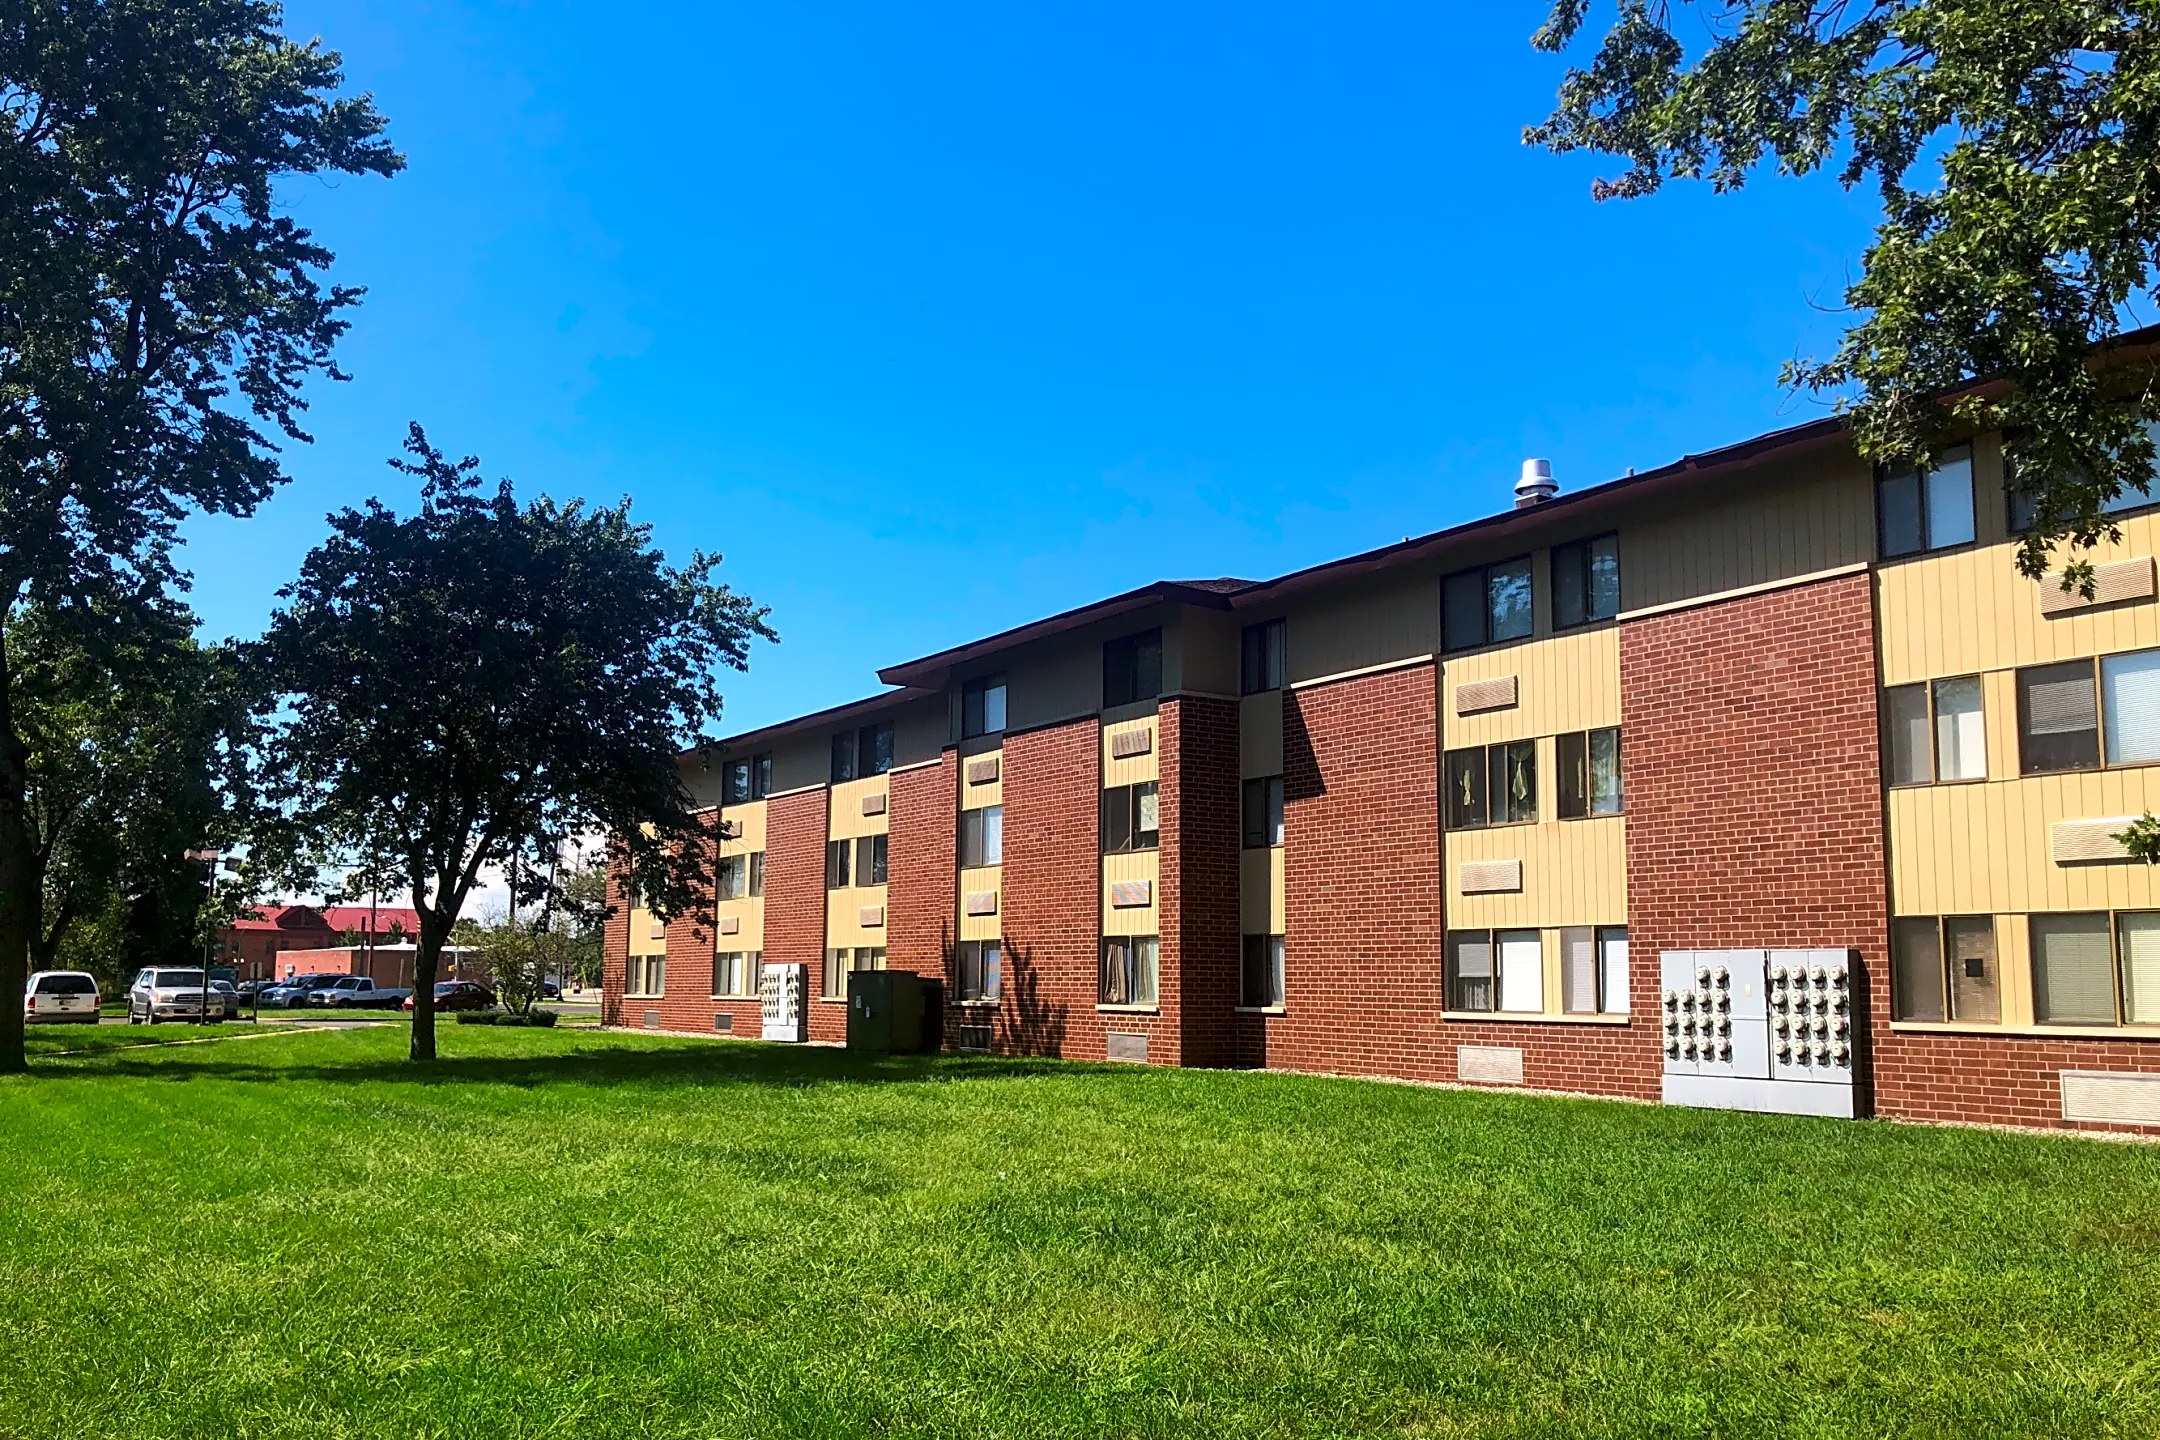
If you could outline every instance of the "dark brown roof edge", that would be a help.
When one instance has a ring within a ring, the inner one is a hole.
[[[1210,609],[1229,609],[1232,593],[1207,587],[1221,582],[1200,585],[1184,582],[1157,581],[1130,591],[924,657],[880,669],[877,676],[887,684],[923,686],[942,683],[944,674],[959,664],[1018,645],[1066,633],[1102,619],[1166,601]]]
[[[938,690],[916,687],[903,687],[752,730],[720,738],[682,752],[682,758],[696,757],[702,750],[713,752],[738,752],[747,747],[754,747],[804,731],[884,712],[911,702],[936,697]]]

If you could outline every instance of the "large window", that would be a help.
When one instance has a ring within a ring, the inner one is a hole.
[[[718,863],[717,878],[718,899],[725,901],[745,898],[749,895],[750,859],[748,855],[722,856]]]
[[[1103,853],[1110,854],[1158,848],[1158,785],[1153,781],[1107,789],[1102,794],[1101,840]]]
[[[1992,919],[1987,916],[1902,917],[1892,922],[1892,1019],[1928,1022],[1998,1023],[2001,1016],[1999,973]]]
[[[1960,447],[1946,453],[1935,467],[1925,471],[1886,468],[1876,479],[1880,554],[1886,559],[1971,543],[1976,538],[1971,447]]]
[[[968,738],[1000,733],[1006,728],[1006,683],[1003,675],[995,675],[966,682],[962,691],[962,736]]]
[[[1444,759],[1445,819],[1448,829],[1459,829],[1532,822],[1537,819],[1535,741],[1526,740],[1448,751]]]
[[[993,1002],[1001,998],[1001,946],[999,940],[961,941],[955,946],[955,964],[958,1001],[963,1004]]]
[[[1443,580],[1443,649],[1454,651],[1531,636],[1533,625],[1531,565],[1528,556],[1450,575]]]
[[[2021,772],[2030,774],[2160,762],[2160,650],[2147,650],[2019,670],[2016,674]]]
[[[826,856],[826,882],[829,890],[847,888],[851,882],[851,842],[847,838],[828,841]]]
[[[1621,814],[1624,807],[1620,731],[1617,726],[1588,731],[1562,734],[1556,739],[1556,814],[1562,819]]]
[[[1098,995],[1098,1003],[1107,1006],[1154,1006],[1157,1002],[1158,937],[1111,936],[1102,940]]]
[[[2031,497],[2015,488],[2015,447],[2013,443],[2005,457],[2012,481],[2006,488],[2009,530],[2013,533],[2022,533],[2031,527],[2038,507]],[[2158,497],[2149,479],[2145,484],[2124,487],[2115,498],[2102,504],[2100,508],[2102,514],[2120,514],[2153,505]],[[2143,423],[2148,436],[2160,442],[2160,419],[2148,419]]]
[[[1261,848],[1282,845],[1284,837],[1284,809],[1283,778],[1278,776],[1247,779],[1243,783],[1243,844],[1245,848]]]
[[[1567,628],[1616,617],[1620,608],[1619,547],[1617,535],[1608,535],[1554,547],[1551,553],[1552,571],[1553,627]]]
[[[1252,1009],[1275,1009],[1283,1006],[1285,993],[1285,941],[1283,935],[1245,935],[1243,939],[1241,1006]]]
[[[759,851],[750,853],[748,872],[748,898],[762,898],[764,886],[765,852]]]
[[[1629,1006],[1628,935],[1625,926],[1590,927],[1563,927],[1559,932],[1563,1012],[1574,1014],[1627,1014]]]
[[[1283,688],[1286,675],[1286,622],[1279,619],[1243,628],[1241,639],[1241,693],[1248,695]]]
[[[714,998],[758,996],[762,970],[762,953],[757,951],[726,951],[716,953],[712,993]]]
[[[856,971],[880,971],[886,969],[886,951],[880,947],[838,948],[827,949],[821,979],[821,997],[827,999],[846,999],[846,975]]]
[[[1002,864],[1002,806],[962,811],[960,818],[959,863],[964,869]]]
[[[887,884],[888,866],[888,836],[883,834],[860,837],[856,842],[856,885],[864,887]]]
[[[1448,1009],[1467,1012],[1541,1013],[1543,1009],[1543,964],[1541,939],[1538,930],[1467,930],[1448,932],[1446,985]]]
[[[1162,633],[1159,628],[1106,642],[1103,647],[1104,707],[1109,708],[1159,697],[1162,683]]]
[[[769,753],[726,762],[723,768],[723,803],[738,804],[765,798],[770,792],[772,780],[772,757]]]
[[[664,995],[666,960],[665,954],[633,955],[628,956],[625,990],[626,997],[657,998]]]
[[[2029,919],[2032,960],[2034,1019],[2041,1024],[2099,1027],[2160,1024],[2160,912],[2121,912],[2111,917],[2108,912],[2034,915]]]
[[[1975,675],[1887,688],[1883,696],[1883,753],[1886,783],[1895,786],[1986,779],[1987,767],[1981,679]]]
[[[889,722],[861,727],[857,731],[843,732],[832,737],[830,779],[835,784],[889,772],[893,763],[893,728]]]

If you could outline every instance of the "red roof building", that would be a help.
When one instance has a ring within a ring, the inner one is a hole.
[[[416,911],[408,907],[378,906],[320,906],[295,904],[259,906],[220,932],[221,963],[235,968],[240,979],[266,978],[283,973],[276,957],[288,950],[316,950],[332,947],[349,938],[386,945],[416,938],[420,922]]]

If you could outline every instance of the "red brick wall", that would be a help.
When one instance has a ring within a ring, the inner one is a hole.
[[[623,1023],[622,1002],[626,978],[629,930],[629,910],[624,882],[626,871],[620,859],[610,859],[605,898],[610,911],[603,925],[603,950],[601,1016],[603,1024],[616,1025]]]
[[[1974,1122],[2068,1129],[2160,1133],[2160,1125],[2105,1125],[2062,1120],[2059,1073],[2064,1070],[2160,1072],[2160,1041],[2059,1037],[2042,1038],[1889,1032],[1886,1006],[1874,1016],[1877,1113],[1919,1120]]]
[[[1003,940],[1003,998],[994,1026],[996,1047],[1003,1052],[1103,1059],[1106,1027],[1095,1009],[1101,894],[1099,845],[1100,723],[1093,718],[1006,736],[1002,751],[1004,838],[1000,905]],[[1162,1028],[1150,1017],[1116,1016],[1118,1029],[1158,1035]],[[1160,1058],[1151,1038],[1151,1059]]]
[[[1239,919],[1240,798],[1238,705],[1233,700],[1181,696],[1161,703],[1158,726],[1159,784],[1159,950],[1165,1022],[1178,1025],[1181,1064],[1222,1066],[1235,1060],[1234,1012],[1239,998],[1241,943]]]
[[[893,773],[889,782],[889,847],[886,926],[888,969],[907,970],[940,983],[947,1003],[952,997],[949,957],[957,913],[957,756],[948,750],[939,762]]]
[[[1648,1021],[1658,1013],[1660,950],[1695,948],[1831,947],[1856,949],[1878,1008],[1886,999],[1887,908],[1883,802],[1879,771],[1876,658],[1870,576],[1857,574],[1629,622],[1620,628],[1633,1026],[1644,1065],[1662,1071],[1657,1033]]]
[[[770,798],[766,803],[766,858],[764,874],[764,960],[768,965],[799,964],[808,965],[809,1035],[814,1040],[845,1040],[845,1005],[817,1000],[826,938],[825,848],[828,836],[829,791],[821,787]]]

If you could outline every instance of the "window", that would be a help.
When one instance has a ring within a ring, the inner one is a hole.
[[[831,743],[831,781],[835,784],[889,772],[893,763],[893,731],[890,722],[861,727],[857,730],[833,735]]]
[[[959,863],[963,869],[1002,864],[1002,806],[963,811],[960,818]]]
[[[2160,760],[2160,649],[2107,656],[2100,659],[2101,720],[2105,743],[2105,760],[2108,765],[2132,764]]]
[[[1002,732],[1006,726],[1006,684],[1002,674],[969,681],[962,688],[962,733],[964,739]]]
[[[2034,1015],[2038,1023],[2107,1026],[2118,1022],[2107,912],[2076,914],[2032,915],[2029,922],[2032,955]]]
[[[754,996],[758,994],[762,971],[762,954],[756,951],[717,952],[715,959],[712,995],[716,997]]]
[[[1625,926],[1590,927],[1566,927],[1559,931],[1563,1012],[1574,1014],[1626,1014],[1628,1010],[1628,940]]]
[[[1285,682],[1286,668],[1286,622],[1280,619],[1243,628],[1242,635],[1241,693],[1249,695],[1282,688]]]
[[[1448,829],[1477,828],[1481,826],[1532,822],[1537,818],[1536,801],[1535,742],[1526,740],[1446,752],[1443,763],[1443,782],[1446,788],[1445,822]]]
[[[955,950],[956,983],[960,1003],[996,1002],[1001,996],[1001,945],[999,941],[960,941]]]
[[[753,852],[749,855],[748,878],[748,896],[752,898],[762,897],[764,885],[765,852]]]
[[[1975,675],[1893,687],[1884,690],[1882,711],[1884,731],[1883,756],[1886,783],[1893,786],[1985,779],[1987,770],[1981,682]]]
[[[1284,844],[1283,780],[1281,776],[1246,779],[1243,783],[1243,844],[1245,848],[1261,848]]]
[[[2120,964],[2121,1016],[2125,1024],[2160,1024],[2160,912],[2126,913],[2118,917],[2118,944]]]
[[[1443,581],[1443,648],[1450,651],[1472,648],[1490,643],[1528,637],[1532,632],[1531,566],[1528,556],[1447,576]]]
[[[888,836],[884,834],[861,837],[856,843],[856,885],[864,887],[887,884],[888,864]]]
[[[1537,930],[1450,931],[1447,938],[1446,984],[1448,1009],[1473,1012],[1541,1013],[1543,1009],[1543,965],[1541,936]]]
[[[1877,480],[1879,547],[1884,559],[1971,543],[1975,538],[1971,447],[1960,447],[1946,453],[1934,468],[1919,472],[1908,469],[1880,471]]]
[[[821,996],[827,999],[846,999],[846,975],[851,972],[881,970],[886,969],[886,951],[882,948],[861,947],[852,949],[841,947],[826,950],[822,975]]]
[[[1543,965],[1540,935],[1536,930],[1495,931],[1494,944],[1499,974],[1499,1011],[1536,1014],[1543,1009]]]
[[[1616,726],[1597,730],[1564,734],[1557,737],[1556,814],[1563,819],[1623,813],[1620,731]]]
[[[1567,628],[1616,617],[1620,610],[1619,551],[1617,535],[1607,535],[1552,548],[1553,627]]]
[[[717,881],[718,899],[725,901],[744,898],[749,890],[749,857],[745,855],[722,856],[718,864]]]
[[[2037,508],[2033,498],[2014,488],[2014,454],[2006,454],[2006,466],[2011,472],[2011,486],[2006,486],[2009,530],[2013,533],[2022,533],[2031,528]],[[2150,480],[2146,484],[2124,487],[2115,498],[2100,505],[2101,514],[2118,514],[2140,509],[2156,502]],[[2148,435],[2160,443],[2160,419],[2149,419],[2143,423]]]
[[[770,793],[772,777],[772,756],[767,753],[725,763],[723,770],[723,803],[744,803],[765,798]]]
[[[1283,1007],[1285,992],[1285,941],[1282,935],[1246,935],[1243,939],[1241,1006],[1252,1009],[1273,1009]]]
[[[1102,798],[1102,850],[1107,854],[1153,849],[1158,847],[1158,790],[1157,781],[1105,789]]]
[[[851,843],[848,839],[830,840],[827,847],[826,880],[828,889],[848,888],[850,881]]]
[[[1157,1002],[1158,937],[1113,936],[1103,938],[1099,976],[1098,1003],[1107,1006],[1154,1006]]]
[[[1109,708],[1158,697],[1161,691],[1162,631],[1158,628],[1107,642],[1103,645],[1104,707]]]
[[[833,736],[831,740],[831,756],[830,781],[836,784],[856,779],[856,737],[853,731],[845,731]]]
[[[1494,997],[1491,935],[1486,931],[1453,931],[1448,934],[1446,944],[1446,1008],[1457,1011],[1483,1012],[1492,1010]]]
[[[2080,662],[2029,668],[2016,672],[2021,772],[2027,774],[2095,768],[2099,765],[2098,718],[2092,662]]]
[[[2000,1020],[2000,992],[1992,920],[1988,916],[1900,917],[1892,927],[1892,1019],[1928,1022],[1951,1020],[1991,1024]]]
[[[666,959],[665,954],[629,955],[625,989],[625,995],[656,998],[664,995]]]

